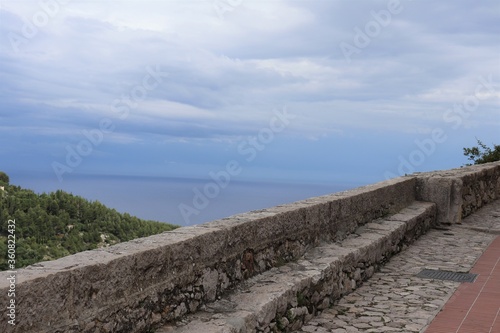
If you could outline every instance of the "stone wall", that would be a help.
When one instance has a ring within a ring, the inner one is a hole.
[[[238,215],[197,226],[182,228],[169,232],[120,244],[107,248],[84,252],[49,262],[44,262],[16,271],[16,326],[9,326],[6,314],[0,316],[0,332],[146,332],[157,324],[179,318],[200,308],[203,304],[217,299],[225,290],[254,275],[299,258],[305,251],[323,241],[341,241],[360,226],[373,220],[398,212],[417,199],[437,203],[439,221],[457,221],[460,217],[499,197],[499,183],[500,163],[488,165],[399,178],[347,191]],[[0,272],[0,305],[8,304],[9,272]]]
[[[424,173],[417,174],[417,200],[435,202],[438,207],[438,222],[447,224],[456,223],[460,223],[463,218],[471,214],[484,205],[496,199],[500,198],[500,162],[496,162],[481,165],[477,165],[449,170]]]
[[[201,304],[215,300],[220,294],[240,281],[270,268],[298,258],[310,247],[322,240],[341,240],[354,231],[357,227],[377,218],[399,211],[415,200],[415,178],[400,178],[353,190],[238,215],[198,226],[182,228],[169,232],[120,244],[107,248],[84,252],[49,262],[44,262],[18,271],[16,291],[17,313],[17,324],[12,332],[143,332],[158,323],[178,318],[187,313],[197,310]],[[0,272],[0,300],[3,305],[7,301],[7,272]],[[0,331],[7,329],[7,318],[3,315],[0,319]]]

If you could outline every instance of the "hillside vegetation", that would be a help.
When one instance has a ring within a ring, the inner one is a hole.
[[[37,194],[31,190],[9,184],[9,177],[4,173],[0,171],[0,270],[7,270],[7,239],[9,235],[14,234],[16,247],[16,268],[22,267],[42,261],[55,259],[82,251],[98,248],[133,239],[172,230],[178,226],[159,222],[143,220],[126,213],[122,214],[113,209],[108,208],[96,200],[91,202],[81,197],[70,194],[60,190],[47,194]],[[9,220],[15,220],[15,229],[8,227]]]

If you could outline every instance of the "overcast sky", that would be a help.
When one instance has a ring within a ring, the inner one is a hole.
[[[80,174],[154,176],[203,178],[227,168],[228,161],[236,161],[241,168],[237,179],[301,182],[373,182],[406,173],[456,167],[466,163],[461,148],[475,145],[476,136],[487,144],[500,143],[500,4],[498,0],[409,1],[318,1],[246,0],[154,1],[2,0],[0,10],[0,169],[10,173],[38,173],[57,183]]]

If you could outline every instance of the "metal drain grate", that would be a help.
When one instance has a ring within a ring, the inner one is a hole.
[[[432,279],[446,280],[458,282],[468,282],[472,283],[478,275],[470,273],[460,273],[447,271],[427,269],[425,269],[417,274],[417,277]]]

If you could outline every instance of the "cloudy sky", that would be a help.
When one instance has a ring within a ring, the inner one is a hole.
[[[82,174],[206,178],[210,173],[226,170],[229,161],[236,161],[243,170],[236,175],[241,180],[276,180],[288,182],[373,182],[406,173],[455,167],[466,163],[461,149],[475,144],[476,137],[488,144],[500,143],[500,2],[496,0],[468,1],[387,1],[199,0],[167,1],[2,0],[0,10],[0,169],[13,174],[39,174],[57,183]]]

